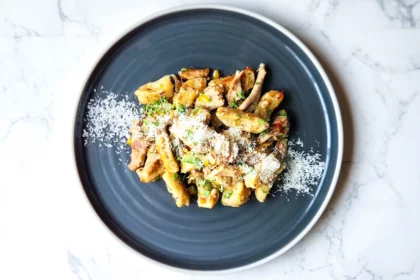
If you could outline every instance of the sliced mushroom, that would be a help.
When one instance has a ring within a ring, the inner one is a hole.
[[[257,78],[254,86],[250,94],[239,107],[240,110],[245,110],[245,109],[249,112],[253,112],[256,107],[260,98],[262,87],[263,82],[266,74],[265,65],[261,63],[259,67],[258,72]]]
[[[231,107],[235,107],[230,104],[236,104],[237,101],[241,99],[239,96],[242,91],[241,80],[240,80],[243,73],[243,71],[236,71],[236,73],[230,84],[228,94],[227,92],[227,97],[228,103]],[[234,106],[237,107],[237,106],[238,105]]]

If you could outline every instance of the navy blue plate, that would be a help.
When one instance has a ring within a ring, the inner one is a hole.
[[[295,244],[313,225],[320,216],[333,192],[340,168],[342,151],[342,129],[341,118],[335,95],[324,72],[316,60],[303,44],[287,31],[267,19],[249,12],[232,8],[208,6],[173,10],[154,17],[135,27],[116,42],[102,57],[87,80],[77,110],[74,134],[75,157],[80,178],[90,202],[104,223],[124,242],[142,254],[161,263],[182,269],[211,271],[230,270],[249,267],[266,261],[282,253]],[[320,153],[327,166],[319,185],[314,187],[314,196],[283,196],[269,197],[264,204],[253,199],[240,208],[231,208],[218,205],[211,210],[198,208],[194,202],[191,206],[178,209],[162,181],[144,185],[119,159],[128,160],[128,154],[116,154],[114,148],[105,148],[102,152],[97,144],[83,146],[82,133],[88,100],[101,94],[92,90],[102,87],[107,90],[122,95],[129,91],[131,101],[137,101],[133,93],[140,85],[189,66],[221,69],[226,75],[249,65],[256,69],[261,61],[267,65],[268,74],[263,89],[285,89],[285,99],[281,106],[289,112],[292,125],[291,139],[302,138],[307,150],[314,146]]]

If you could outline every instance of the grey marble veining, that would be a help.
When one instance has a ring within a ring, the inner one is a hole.
[[[149,279],[153,277],[167,277],[173,279],[253,279],[257,278],[274,279],[420,279],[420,172],[418,168],[420,129],[420,0],[389,0],[217,1],[157,1],[39,0],[0,1],[0,166],[3,171],[0,179],[0,279]],[[261,13],[288,28],[310,47],[326,69],[335,87],[343,115],[346,144],[342,172],[336,192],[326,211],[311,232],[291,250],[273,261],[251,270],[225,276],[202,276],[181,274],[149,262],[121,244],[96,218],[81,189],[71,161],[71,124],[78,92],[85,76],[99,54],[122,31],[138,20],[159,10],[183,4],[210,2],[240,7]]]

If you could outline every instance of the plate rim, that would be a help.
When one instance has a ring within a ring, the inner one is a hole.
[[[259,266],[272,260],[285,253],[300,241],[313,227],[317,222],[325,210],[331,199],[336,187],[341,169],[342,164],[344,144],[342,115],[336,94],[331,82],[320,62],[308,47],[295,35],[283,26],[264,16],[246,9],[226,5],[210,4],[190,4],[164,9],[151,14],[135,22],[107,41],[98,53],[97,57],[93,61],[90,66],[78,92],[77,101],[74,107],[73,113],[71,150],[73,151],[72,162],[78,176],[78,180],[83,192],[83,196],[90,205],[89,209],[94,212],[94,216],[101,221],[101,225],[106,229],[117,242],[143,260],[161,267],[164,267],[177,272],[186,272],[195,274],[216,275],[238,272],[250,269]],[[269,25],[278,30],[295,43],[308,57],[318,71],[329,93],[335,113],[337,125],[338,147],[336,164],[333,176],[326,196],[320,207],[312,219],[304,229],[284,246],[275,252],[259,260],[249,264],[233,268],[207,271],[201,270],[194,270],[176,267],[152,259],[144,255],[121,240],[105,223],[99,216],[85,193],[77,167],[76,156],[75,136],[76,118],[80,101],[87,83],[97,66],[107,52],[126,35],[138,27],[154,19],[173,13],[194,10],[199,9],[211,9],[234,12],[249,16]]]

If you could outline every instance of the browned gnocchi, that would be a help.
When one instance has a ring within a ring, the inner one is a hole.
[[[152,182],[162,177],[177,206],[181,207],[190,205],[191,196],[195,198],[199,207],[211,209],[220,201],[223,206],[238,207],[246,203],[253,193],[259,202],[265,201],[278,176],[284,169],[286,165],[287,139],[290,125],[286,111],[278,108],[284,96],[283,91],[271,90],[261,94],[266,73],[265,64],[260,64],[257,72],[248,67],[224,78],[219,70],[212,71],[208,68],[183,68],[178,73],[179,77],[173,74],[167,75],[156,81],[141,86],[135,93],[140,103],[144,105],[142,117],[134,123],[130,131],[131,137],[128,142],[132,149],[131,161],[128,167],[137,173],[142,182]]]

